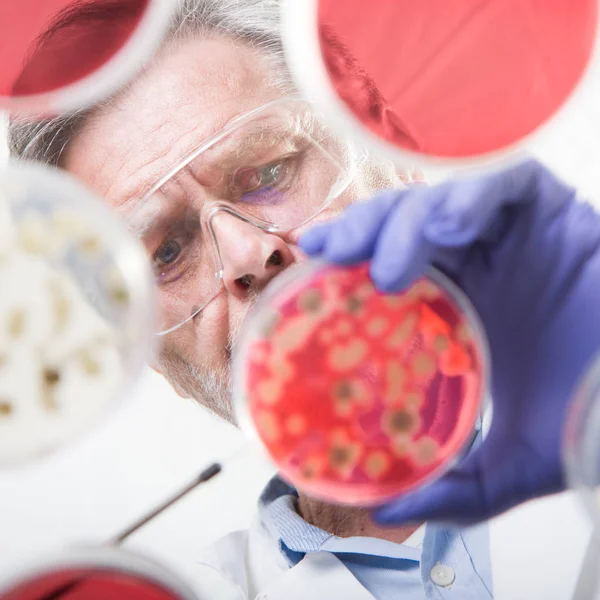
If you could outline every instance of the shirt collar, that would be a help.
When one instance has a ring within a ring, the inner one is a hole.
[[[324,551],[343,554],[359,554],[419,562],[421,558],[421,549],[375,538],[358,536],[347,538],[340,538],[306,522],[297,512],[297,502],[298,496],[297,491],[279,478],[275,477],[267,485],[259,501],[259,514],[262,522],[272,536],[284,544],[286,548],[296,553],[303,553]]]

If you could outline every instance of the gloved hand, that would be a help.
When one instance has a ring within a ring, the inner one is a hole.
[[[469,523],[489,518],[531,498],[560,491],[566,486],[559,453],[567,405],[579,380],[600,345],[600,216],[589,206],[575,200],[575,190],[563,184],[539,163],[529,160],[506,171],[452,181],[430,188],[423,186],[384,193],[367,202],[351,206],[340,219],[314,227],[301,238],[300,245],[307,254],[346,265],[371,259],[370,273],[376,286],[383,291],[400,291],[425,272],[431,263],[456,282],[470,299],[480,317],[488,337],[491,353],[491,386],[494,414],[488,437],[452,471],[425,488],[402,498],[374,512],[375,519],[382,524],[436,520]]]

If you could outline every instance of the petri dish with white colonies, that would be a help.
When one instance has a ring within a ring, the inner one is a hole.
[[[38,166],[11,163],[0,175],[0,356],[0,466],[18,463],[56,449],[92,426],[118,404],[151,355],[155,328],[153,285],[151,271],[143,251],[106,206],[84,187],[57,171]]]

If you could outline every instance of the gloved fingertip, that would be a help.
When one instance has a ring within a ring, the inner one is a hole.
[[[375,523],[382,525],[398,524],[407,525],[411,525],[421,523],[427,519],[415,506],[414,503],[410,502],[405,503],[401,501],[395,501],[395,502],[385,505],[374,510],[371,515]]]
[[[372,274],[371,278],[377,290],[385,294],[395,294],[403,291],[410,286],[410,285],[404,277],[392,280],[384,277]]]
[[[403,281],[404,277],[398,276],[393,277],[389,271],[378,266],[376,263],[372,262],[369,268],[371,279],[375,285],[376,289],[384,293],[392,293],[400,291],[403,289]]]
[[[326,261],[340,265],[351,265],[365,261],[369,259],[371,255],[368,251],[362,248],[355,248],[339,247],[334,243],[324,249],[323,254]]]
[[[308,255],[313,255],[320,254],[324,249],[330,228],[330,223],[325,223],[313,227],[302,235],[299,240],[298,244],[302,251]]]
[[[435,219],[424,226],[423,233],[424,237],[430,242],[436,245],[443,246],[463,246],[470,243],[474,240],[475,234],[471,229],[460,224],[457,220]]]
[[[416,262],[410,265],[397,262],[394,264],[388,264],[376,256],[370,266],[370,277],[378,290],[385,293],[397,293],[406,289],[412,285],[424,271],[425,265]]]

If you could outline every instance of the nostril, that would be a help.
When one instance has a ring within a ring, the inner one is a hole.
[[[236,278],[236,283],[241,287],[246,290],[250,288],[255,278],[252,274],[247,274],[237,279]]]
[[[243,290],[245,292],[249,291],[252,287],[257,285],[257,280],[263,281],[263,275],[257,277],[255,274],[247,273],[242,276],[235,279],[235,284],[239,290]],[[268,269],[271,267],[280,267],[285,265],[285,261],[283,253],[278,250],[274,250],[266,260],[264,268]],[[274,273],[264,273],[265,278],[265,282]]]
[[[282,266],[284,261],[282,253],[278,250],[275,250],[269,257],[266,262],[265,266],[267,267],[272,266]]]

